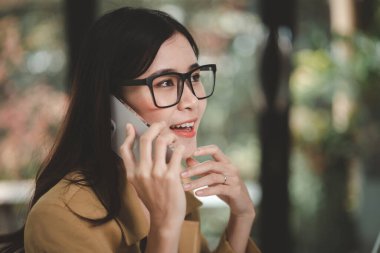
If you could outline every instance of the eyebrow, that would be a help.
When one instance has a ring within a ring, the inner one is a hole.
[[[150,75],[151,76],[159,75],[162,74],[172,72],[176,72],[176,70],[172,68],[168,68],[166,69],[162,69],[155,72]],[[190,65],[188,69],[189,71],[200,66],[198,63],[192,63],[194,64]]]

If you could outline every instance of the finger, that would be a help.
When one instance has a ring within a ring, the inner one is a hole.
[[[181,164],[182,158],[186,149],[184,145],[180,144],[175,146],[169,163],[169,167],[171,171],[174,170],[179,173],[181,170]]]
[[[168,146],[169,146],[175,142],[177,138],[174,134],[161,134],[156,138],[154,146],[154,158],[153,156],[154,162],[154,169],[159,170],[163,170],[167,167],[166,164],[166,157],[168,150]]]
[[[214,186],[205,188],[195,191],[195,194],[198,196],[210,196],[214,195],[227,196],[229,195],[229,186],[223,184],[219,184]]]
[[[134,168],[135,166],[135,159],[132,149],[133,151],[133,146],[136,134],[134,127],[130,124],[128,123],[126,126],[126,138],[121,146],[119,150],[121,157],[123,160],[125,167],[127,171]]]
[[[228,163],[230,162],[227,156],[222,152],[218,146],[214,145],[209,145],[207,146],[200,147],[192,154],[195,156],[201,156],[210,155],[212,156],[214,160],[221,162]]]
[[[182,183],[183,181],[184,185],[187,183],[191,182],[191,178],[187,175],[187,171],[192,167],[196,166],[197,165],[201,163],[192,157],[190,157],[186,159],[186,165],[188,166],[185,171],[181,173],[182,179]]]
[[[222,174],[230,174],[227,171],[226,165],[219,162],[211,161],[207,161],[198,164],[193,167],[190,167],[180,175],[185,178],[195,176],[199,176],[205,174],[215,173]]]
[[[196,165],[200,163],[195,159],[192,157],[190,157],[186,159],[186,163],[188,167],[191,167]]]
[[[153,123],[145,133],[140,136],[140,141],[139,139],[140,145],[139,149],[140,153],[140,162],[150,163],[151,165],[152,161],[152,143],[154,140],[166,126],[166,122],[161,122],[159,123]]]
[[[223,174],[219,174],[213,173],[197,179],[191,182],[184,185],[184,189],[188,191],[191,190],[206,186],[210,186],[218,184],[224,184],[225,182],[225,177]]]

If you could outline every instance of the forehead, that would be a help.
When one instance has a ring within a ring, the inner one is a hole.
[[[153,73],[163,69],[172,69],[179,72],[184,72],[188,71],[191,66],[198,61],[195,54],[188,40],[181,34],[176,33],[162,44],[155,58],[152,63],[148,69],[141,77],[142,78],[146,77]]]

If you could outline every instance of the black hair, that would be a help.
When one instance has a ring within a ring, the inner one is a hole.
[[[39,199],[70,172],[77,172],[84,176],[82,180],[71,181],[76,184],[84,184],[91,187],[107,211],[107,215],[101,219],[88,221],[97,224],[102,224],[117,216],[121,206],[121,188],[125,183],[122,165],[119,158],[111,149],[111,135],[109,94],[118,92],[118,87],[123,80],[132,79],[144,73],[152,63],[161,45],[176,33],[182,34],[188,41],[198,58],[198,48],[192,36],[184,26],[167,14],[161,11],[139,8],[124,7],[104,15],[93,24],[85,39],[75,72],[68,111],[54,146],[40,169],[36,178],[36,185],[29,211]],[[0,252],[24,252],[24,227],[13,233],[0,236],[0,242],[3,246]]]

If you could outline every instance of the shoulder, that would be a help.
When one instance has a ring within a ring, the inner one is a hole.
[[[62,208],[63,210],[70,211],[83,217],[91,219],[98,219],[103,217],[107,214],[106,210],[96,195],[90,187],[84,185],[76,184],[71,183],[67,178],[71,179],[75,179],[75,176],[70,175],[60,181],[38,200],[34,206],[33,206],[29,215],[37,215],[41,212],[45,212],[51,209],[51,208],[56,209]]]
[[[106,216],[106,211],[94,193],[89,187],[71,184],[67,180],[63,179],[38,200],[36,204],[31,209],[26,222],[24,235],[25,247],[30,252],[115,252],[115,248],[119,247],[122,237],[120,229],[118,225],[114,220],[98,226],[95,226],[81,217],[92,219],[98,219]]]

